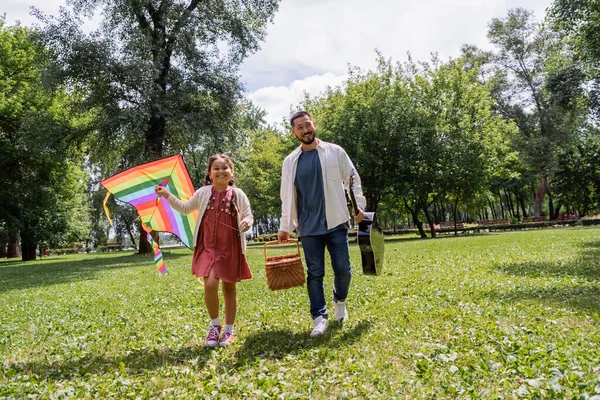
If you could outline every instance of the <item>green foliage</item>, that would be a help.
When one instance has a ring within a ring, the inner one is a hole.
[[[509,147],[509,142],[516,132],[515,126],[497,115],[493,112],[489,86],[479,83],[477,76],[480,71],[476,68],[467,68],[465,61],[461,59],[443,64],[434,59],[433,66],[424,65],[422,72],[412,67],[411,87],[424,118],[432,122],[433,126],[427,146],[419,150],[422,153],[432,149],[433,154],[429,156],[430,175],[435,177],[432,194],[441,194],[452,200],[457,204],[470,202],[486,191],[492,179],[507,174],[506,165],[517,156]]]
[[[164,251],[168,274],[158,279],[152,259],[122,252],[90,255],[54,256],[26,265],[12,261],[0,261],[0,300],[7,311],[0,314],[0,392],[5,397],[142,398],[458,398],[593,398],[600,383],[597,367],[600,356],[600,311],[598,227],[579,227],[418,240],[398,236],[386,241],[386,264],[382,277],[365,277],[360,271],[360,251],[354,244],[350,246],[354,273],[348,304],[350,319],[342,328],[332,322],[329,333],[315,340],[308,337],[312,324],[305,287],[275,292],[267,290],[262,246],[249,246],[248,257],[254,279],[238,283],[237,341],[229,348],[210,350],[202,346],[209,320],[202,299],[202,288],[190,274],[191,252],[187,250]],[[334,278],[328,266],[325,281],[326,293],[331,293]],[[288,254],[294,246],[273,246]]]
[[[489,25],[488,38],[496,48],[491,59],[496,66],[495,93],[499,108],[504,115],[514,120],[519,128],[519,135],[515,136],[514,145],[525,165],[538,173],[540,178],[537,187],[535,199],[535,215],[541,215],[544,197],[552,188],[552,176],[557,166],[559,154],[573,143],[580,114],[578,105],[581,95],[581,74],[577,67],[569,61],[570,56],[560,37],[560,33],[547,29],[535,21],[533,12],[519,8],[509,11],[505,18],[494,18]],[[555,210],[550,209],[550,213],[554,214]]]
[[[549,19],[559,31],[563,31],[570,35],[572,42],[581,58],[587,62],[591,68],[600,71],[600,8],[595,0],[555,0],[550,9],[548,15]]]
[[[236,171],[238,185],[246,194],[250,200],[255,221],[254,228],[259,234],[276,231],[278,227],[276,223],[281,214],[281,202],[279,194],[281,178],[281,165],[288,152],[290,139],[284,137],[279,133],[266,128],[250,132],[249,143],[239,156],[244,161]]]
[[[91,161],[103,166],[103,176],[148,160],[183,151],[193,153],[236,138],[238,126],[235,117],[240,99],[241,87],[238,77],[238,67],[245,57],[258,49],[267,25],[278,8],[278,0],[253,0],[241,2],[214,2],[170,0],[166,1],[106,0],[102,1],[77,0],[69,2],[71,10],[63,9],[56,18],[48,18],[37,12],[43,23],[43,36],[56,64],[49,74],[51,78],[82,95],[81,107],[94,115],[88,122],[92,152]],[[83,33],[84,18],[101,14],[100,26],[95,32]],[[224,146],[216,146],[216,150],[225,151]]]
[[[357,69],[351,70],[349,79],[343,86],[329,90],[324,97],[305,100],[305,106],[315,116],[320,137],[339,144],[344,147],[356,165],[361,177],[368,210],[375,210],[383,198],[391,205],[389,194],[394,194],[410,212],[416,225],[421,225],[419,214],[438,198],[443,197],[466,204],[485,193],[492,178],[507,175],[506,165],[517,156],[509,149],[509,140],[516,130],[513,124],[494,114],[489,87],[477,81],[478,68],[466,65],[464,60],[451,60],[445,64],[434,58],[432,63],[397,65],[380,57],[377,71],[365,73]]]
[[[565,150],[560,158],[559,165],[556,175],[556,194],[567,206],[567,211],[575,212],[582,216],[587,214],[592,210],[596,210],[600,199],[600,145],[598,132],[591,132],[590,136],[582,138],[577,145]]]
[[[326,140],[338,144],[344,148],[354,163],[359,173],[363,190],[367,201],[367,211],[374,211],[383,197],[390,192],[392,184],[402,178],[397,165],[408,157],[402,145],[406,142],[406,134],[412,128],[410,124],[414,119],[406,83],[394,68],[391,62],[379,56],[377,70],[365,72],[355,67],[349,71],[349,78],[342,86],[329,90],[323,97],[313,99],[307,98],[303,107],[312,113],[317,125],[318,136]]]
[[[0,195],[0,217],[8,233],[20,232],[22,240],[23,258],[27,260],[35,257],[35,251],[38,243],[58,245],[80,240],[87,236],[87,207],[83,193],[87,177],[82,170],[82,158],[80,143],[70,140],[77,130],[74,121],[77,115],[70,113],[66,93],[43,86],[41,72],[45,64],[45,54],[32,32],[19,26],[5,27],[0,23],[0,145],[0,184],[3,189]]]

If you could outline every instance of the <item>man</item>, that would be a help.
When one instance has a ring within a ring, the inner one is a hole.
[[[316,125],[308,112],[301,111],[294,114],[290,120],[293,135],[301,142],[300,146],[286,157],[283,164],[281,186],[282,214],[278,236],[279,243],[286,243],[291,232],[296,229],[304,251],[307,267],[307,287],[310,303],[310,312],[313,318],[312,338],[324,333],[328,326],[327,306],[323,286],[325,251],[326,245],[330,255],[334,274],[333,302],[336,320],[341,323],[347,319],[346,303],[352,272],[350,262],[348,241],[349,215],[344,190],[349,190],[349,177],[353,176],[353,189],[359,210],[354,219],[357,223],[362,221],[366,204],[362,191],[360,179],[350,158],[340,146],[319,140],[316,136]]]

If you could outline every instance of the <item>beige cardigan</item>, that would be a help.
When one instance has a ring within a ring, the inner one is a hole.
[[[191,199],[186,202],[179,199],[172,194],[166,199],[173,208],[179,212],[187,215],[197,209],[199,213],[194,232],[194,240],[193,245],[196,246],[198,234],[204,212],[206,209],[213,185],[208,185],[202,187],[195,192]],[[245,193],[241,190],[234,187],[235,195],[235,203],[237,210],[238,228],[245,219],[251,227],[253,223],[253,217],[249,201]],[[246,239],[245,235],[241,235],[241,243],[242,253],[246,253]]]

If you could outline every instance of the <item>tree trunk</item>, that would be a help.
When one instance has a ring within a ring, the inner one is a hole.
[[[438,217],[438,221],[445,221],[446,219],[446,212],[445,203],[441,201],[440,202],[440,207]]]
[[[369,196],[371,197],[366,197],[367,205],[365,212],[376,212],[378,206],[379,200],[379,196]]]
[[[500,205],[501,214],[501,218],[503,219],[505,218],[505,214],[504,210],[505,210],[504,204],[502,200],[502,196],[499,188],[497,193]]]
[[[429,212],[427,207],[424,207],[423,210],[429,225],[431,234],[431,238],[435,238],[436,237],[436,233],[435,228],[434,221]]]
[[[421,238],[427,238],[425,231],[424,231],[422,222],[419,220],[418,215],[419,211],[419,207],[417,206],[413,209],[409,206],[407,201],[404,198],[404,203],[406,208],[412,216],[412,220],[415,225],[419,231]]]
[[[150,117],[148,129],[146,133],[145,150],[146,154],[152,155],[152,157],[160,158],[162,156],[163,142],[165,135],[166,118],[162,115],[158,114],[158,110],[156,113]]]
[[[519,210],[520,204],[520,198],[516,190],[512,189],[514,190],[511,190],[511,196],[514,195],[516,205],[515,210],[516,210],[515,214],[515,218],[520,219],[520,208]]]
[[[540,173],[540,184],[539,188],[535,191],[534,214],[537,218],[542,216],[543,199],[548,191],[548,179],[547,172],[544,167]]]
[[[490,210],[492,217],[492,219],[497,219],[496,214],[497,216],[494,203],[492,200],[488,199],[488,203],[489,203]]]
[[[418,215],[417,217],[418,212],[414,212],[413,214],[411,211],[411,214],[413,218],[413,222],[419,231],[420,237],[424,239],[427,238],[425,231],[424,231],[422,222],[418,219]]]
[[[22,248],[22,261],[32,261],[36,260],[37,254],[37,243],[33,237],[25,232],[22,232],[21,236]]]
[[[7,258],[17,258],[21,255],[19,243],[19,232],[12,233],[14,234],[9,235],[8,241],[7,252]]]
[[[138,254],[152,254],[153,252],[152,246],[148,240],[146,231],[143,228],[141,224],[140,225],[140,234],[139,241]],[[151,234],[153,238],[153,239],[157,240],[158,238],[153,235],[157,232],[154,232],[154,230]]]
[[[548,201],[548,215],[550,220],[553,220],[554,218],[554,204],[552,196],[550,191],[547,191]]]
[[[7,243],[0,243],[0,258],[6,258],[8,253],[7,252]]]
[[[509,213],[511,217],[514,217],[516,215],[513,201],[511,192],[509,190],[505,189],[505,193],[507,198],[507,203],[509,207]]]
[[[132,247],[134,248],[136,247],[136,243],[134,239],[134,236],[132,231],[131,226],[127,225],[127,230],[130,237],[130,239],[132,243]]]
[[[459,200],[458,199],[454,202],[453,207],[453,213],[454,231],[454,235],[456,236],[458,235],[457,231],[457,227],[456,225],[457,221],[457,217],[458,207]]]
[[[563,206],[563,202],[561,201],[559,201],[557,205],[554,209],[554,214],[551,219],[553,220],[557,220],[559,219],[560,211]]]
[[[519,196],[518,195],[517,200],[521,208],[522,213],[523,217],[527,217],[527,211],[524,198],[526,196],[522,195],[524,196]]]

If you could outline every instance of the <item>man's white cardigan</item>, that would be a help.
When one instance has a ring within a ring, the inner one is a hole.
[[[202,187],[195,192],[191,199],[186,202],[179,199],[172,194],[167,199],[174,209],[184,214],[188,214],[197,209],[199,212],[194,232],[194,247],[196,246],[198,234],[202,219],[212,192],[212,185],[208,185]],[[250,226],[253,224],[253,215],[252,215],[249,201],[245,193],[241,190],[234,187],[235,197],[235,203],[237,210],[237,217],[238,223],[236,229],[241,225],[242,220],[246,220]],[[241,235],[241,243],[242,253],[246,253],[246,240],[245,235]]]
[[[350,220],[350,216],[347,206],[345,191],[349,192],[349,177],[353,175],[353,190],[358,207],[364,210],[366,206],[366,200],[362,193],[361,180],[352,162],[344,150],[338,145],[319,140],[317,147],[322,172],[325,198],[325,214],[327,225],[327,229],[331,229]],[[298,160],[302,151],[300,146],[285,158],[282,169],[282,176],[280,193],[282,204],[282,212],[280,222],[280,231],[291,232],[298,227],[297,216],[296,190],[294,184]]]

